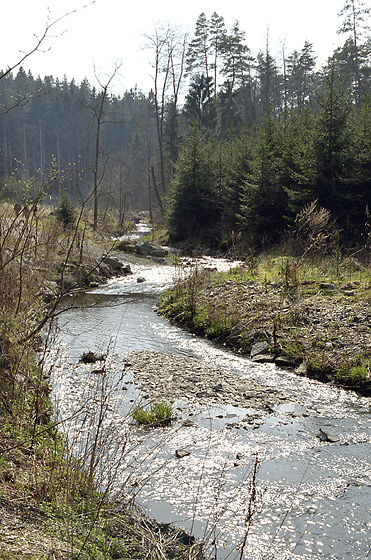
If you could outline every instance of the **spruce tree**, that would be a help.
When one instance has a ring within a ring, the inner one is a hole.
[[[219,227],[221,211],[212,164],[212,151],[211,146],[202,135],[197,124],[194,125],[185,137],[180,149],[176,166],[171,197],[168,222],[170,238],[174,242],[180,242],[190,240],[216,245],[219,240]]]
[[[319,205],[331,211],[332,215],[339,217],[344,226],[348,209],[348,201],[351,194],[348,189],[349,185],[348,180],[352,172],[351,149],[351,132],[349,126],[349,114],[350,110],[346,93],[341,87],[338,76],[335,71],[335,64],[332,63],[330,70],[325,79],[325,93],[319,97],[320,112],[318,118],[315,136],[315,176],[313,188],[313,198],[318,200]]]
[[[244,191],[242,196],[241,213],[239,217],[240,226],[248,243],[254,246],[260,246],[278,242],[287,225],[286,215],[288,206],[288,196],[282,184],[282,139],[278,122],[274,118],[270,110],[265,116],[263,128],[255,142],[255,151],[251,174],[244,185]]]

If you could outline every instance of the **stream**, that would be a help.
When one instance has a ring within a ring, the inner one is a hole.
[[[172,523],[191,532],[205,543],[205,556],[221,559],[235,559],[365,560],[371,557],[371,468],[370,464],[371,422],[371,399],[283,371],[272,364],[259,364],[172,325],[155,313],[158,295],[171,283],[174,272],[171,266],[146,262],[132,266],[134,274],[111,282],[104,286],[65,301],[66,311],[59,317],[51,355],[53,396],[59,416],[68,419],[62,426],[75,448],[85,450],[98,430],[97,411],[104,409],[106,415],[99,437],[103,450],[97,478],[102,485],[110,484],[116,495],[126,500],[133,498],[152,517],[164,523]],[[248,410],[228,405],[205,407],[183,399],[174,403],[176,418],[171,427],[150,429],[134,426],[130,414],[134,406],[145,403],[148,397],[134,382],[123,363],[133,350],[147,350],[196,358],[240,376],[254,379],[273,389],[278,389],[288,397],[287,402],[266,413],[258,422],[245,422]],[[106,360],[93,365],[80,362],[81,355],[90,350],[107,356]],[[320,429],[335,436],[334,442],[322,441],[318,436]],[[181,458],[175,456],[176,449],[187,449],[190,454]],[[253,483],[255,465],[257,465],[256,479]]]

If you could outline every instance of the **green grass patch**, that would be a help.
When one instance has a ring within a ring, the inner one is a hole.
[[[351,386],[359,387],[366,383],[371,381],[371,358],[366,354],[355,356],[354,360],[349,363],[344,363],[335,374],[335,380],[339,383]]]
[[[132,413],[132,417],[138,424],[147,426],[151,425],[166,424],[170,423],[173,416],[173,410],[172,406],[168,403],[163,401],[153,403],[148,407],[136,406]]]

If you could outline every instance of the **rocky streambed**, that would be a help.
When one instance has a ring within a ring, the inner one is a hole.
[[[126,439],[125,455],[118,471],[118,486],[142,505],[150,515],[163,522],[173,522],[207,543],[207,553],[216,553],[219,558],[239,558],[246,528],[245,523],[251,492],[252,467],[256,457],[259,462],[257,485],[257,512],[247,540],[244,557],[259,560],[273,556],[278,560],[366,559],[369,554],[369,502],[371,485],[369,468],[370,424],[370,400],[329,384],[323,384],[278,367],[275,363],[259,363],[225,346],[216,345],[172,324],[155,312],[159,294],[171,284],[173,272],[170,267],[132,260],[133,274],[114,280],[81,296],[76,309],[70,308],[60,317],[61,347],[54,391],[66,416],[74,406],[80,407],[83,395],[101,379],[101,368],[80,362],[82,354],[91,350],[100,355],[110,348],[110,356],[104,367],[115,379],[112,400],[107,409],[114,425],[113,434]],[[134,406],[166,399],[173,404],[175,418],[169,427],[136,427],[130,414]],[[221,299],[218,288],[207,291],[209,298]]]
[[[250,378],[244,378],[195,358],[184,356],[178,356],[152,351],[133,351],[124,362],[125,370],[129,371],[148,399],[152,401],[166,400],[172,403],[180,399],[188,401],[189,405],[196,403],[202,406],[229,405],[267,413],[272,412],[275,407],[290,399],[276,389],[270,388]],[[255,416],[251,412],[251,417]]]

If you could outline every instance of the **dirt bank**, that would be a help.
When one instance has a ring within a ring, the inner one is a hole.
[[[223,273],[196,270],[192,278],[169,291],[161,298],[159,311],[173,322],[243,353],[258,362],[273,362],[282,367],[296,370],[298,374],[308,376],[355,390],[367,396],[371,396],[371,379],[370,374],[371,348],[370,284],[368,278],[361,282],[338,281],[334,283],[318,278],[304,281],[293,286],[286,283],[279,277],[263,280],[247,278],[246,268],[241,267],[236,273]]]

